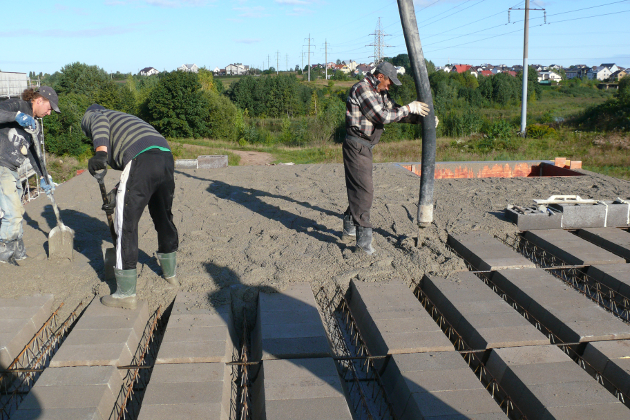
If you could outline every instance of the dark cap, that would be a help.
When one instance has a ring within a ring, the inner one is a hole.
[[[37,92],[50,102],[52,108],[56,113],[60,113],[60,111],[58,105],[58,96],[54,89],[48,86],[41,86],[38,90]]]
[[[373,73],[376,74],[380,73],[386,76],[396,85],[401,85],[401,83],[397,77],[397,71],[395,67],[389,62],[383,61],[377,65]]]

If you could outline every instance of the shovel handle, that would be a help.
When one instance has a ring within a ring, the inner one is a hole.
[[[93,176],[97,181],[99,185],[100,191],[102,196],[103,204],[109,204],[109,201],[107,197],[107,193],[106,188],[104,182],[104,178],[107,172],[106,167],[103,171],[94,173]],[[117,237],[113,223],[113,219],[111,214],[106,214],[110,231],[114,246],[117,242]]]

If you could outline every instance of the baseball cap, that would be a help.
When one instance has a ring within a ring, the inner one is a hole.
[[[41,86],[38,90],[37,92],[50,102],[52,108],[56,113],[60,113],[60,111],[58,105],[58,96],[54,89],[48,86]]]
[[[375,74],[378,73],[382,74],[386,76],[396,85],[401,85],[401,83],[397,77],[397,71],[395,67],[389,62],[383,61],[377,65],[373,73]]]

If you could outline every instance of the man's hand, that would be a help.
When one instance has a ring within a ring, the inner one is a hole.
[[[37,128],[37,124],[35,120],[32,116],[28,115],[21,112],[17,112],[15,119],[15,121],[23,127],[32,130],[36,130]]]
[[[411,114],[414,114],[419,115],[423,117],[427,115],[429,112],[429,106],[425,103],[423,103],[419,101],[413,101],[407,105],[409,108]]]
[[[41,187],[47,195],[50,195],[54,190],[55,189],[53,184],[52,179],[46,180],[43,176],[40,180],[40,185]]]
[[[108,203],[102,205],[102,210],[108,215],[113,215],[116,207],[116,200],[118,189],[118,187],[116,187],[110,191],[107,195],[107,199]]]
[[[437,116],[435,116],[435,128],[437,128],[439,124],[439,120]]]
[[[97,151],[93,157],[89,159],[88,164],[88,169],[90,174],[94,176],[97,171],[101,170],[106,169],[108,155],[106,151]]]

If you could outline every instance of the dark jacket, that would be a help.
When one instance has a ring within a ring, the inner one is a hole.
[[[28,157],[36,173],[42,177],[41,164],[34,147],[35,143],[31,135],[26,132],[15,120],[16,112],[21,112],[33,116],[32,105],[28,102],[17,98],[13,98],[0,102],[0,166],[6,167],[12,171],[16,171]]]

